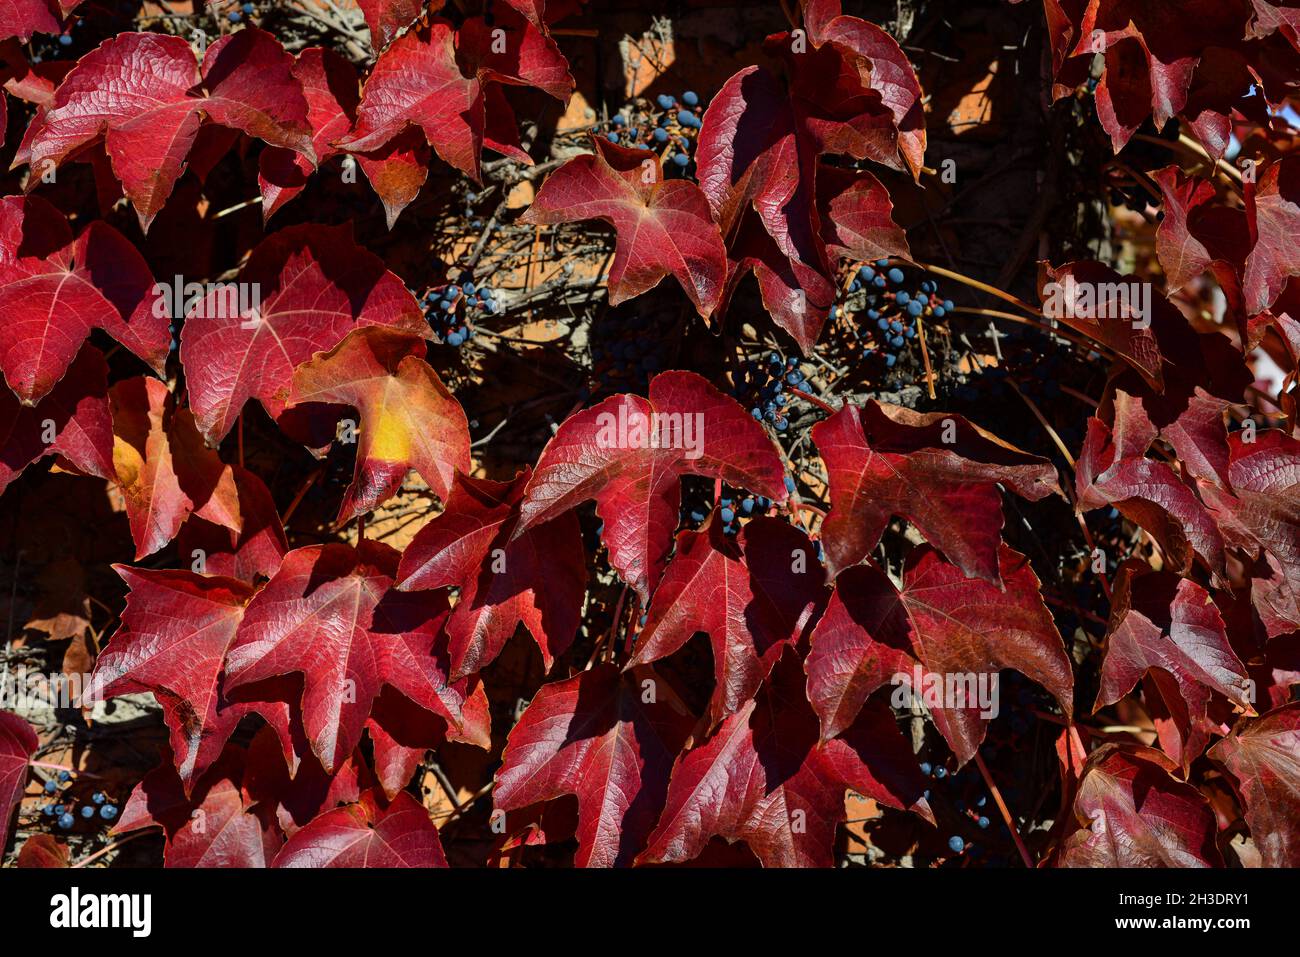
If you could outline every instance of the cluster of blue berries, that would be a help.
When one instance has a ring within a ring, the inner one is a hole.
[[[475,335],[474,322],[476,316],[499,314],[503,308],[496,291],[490,288],[478,287],[471,281],[463,284],[450,284],[430,290],[423,298],[423,306],[428,322],[444,344],[459,348]]]
[[[892,368],[909,342],[918,336],[917,320],[923,317],[940,319],[955,307],[951,300],[939,298],[937,282],[925,278],[914,291],[907,288],[907,276],[899,266],[892,266],[886,258],[873,263],[861,265],[848,286],[845,319],[851,312],[858,321],[847,324],[855,341],[873,336],[887,368]],[[839,318],[839,310],[833,310],[832,319]]]
[[[758,421],[770,424],[779,432],[785,432],[789,425],[787,413],[792,397],[787,388],[804,388],[807,382],[794,357],[783,359],[777,352],[771,352],[764,361],[748,360],[740,369],[734,391],[735,397],[750,410],[751,415]]]
[[[232,24],[237,24],[241,22],[245,16],[252,16],[255,12],[255,5],[250,2],[246,2],[241,5],[239,9],[230,11],[227,15],[228,21]]]
[[[605,136],[610,142],[627,147],[658,151],[670,165],[670,169],[686,172],[691,163],[697,135],[702,123],[703,106],[698,95],[693,91],[685,91],[679,98],[668,94],[658,94],[656,101],[659,112],[640,113],[629,118],[621,113],[613,116]]]
[[[57,827],[63,830],[71,830],[77,821],[73,811],[76,805],[69,799],[59,799],[61,792],[71,779],[71,773],[65,770],[59,772],[57,779],[53,778],[47,779],[44,785],[44,792],[51,802],[41,807],[41,813],[44,817],[53,818]],[[104,821],[113,821],[119,813],[117,806],[110,801],[104,792],[100,791],[92,794],[91,803],[83,804],[79,810],[80,817],[88,822],[97,816]]]
[[[951,786],[959,792],[968,794],[974,782],[966,780],[969,776],[969,764],[956,774],[950,774],[947,768],[942,765],[923,761],[918,765],[922,774],[936,782],[941,782],[946,786]],[[968,805],[966,801],[959,799],[954,801],[953,806],[957,813],[968,819],[981,830],[985,830],[990,826],[991,822],[985,811],[988,799],[986,794],[980,793]],[[977,845],[966,841],[961,835],[953,834],[947,839],[947,845],[950,851],[955,854],[978,851]],[[927,801],[931,800],[932,789],[926,788],[923,794]]]

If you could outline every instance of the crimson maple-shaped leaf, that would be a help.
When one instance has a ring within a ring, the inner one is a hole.
[[[717,479],[782,502],[787,499],[781,462],[769,436],[740,405],[693,372],[672,371],[659,374],[650,382],[648,399],[629,394],[615,395],[566,419],[545,447],[526,491],[515,536],[592,498],[604,523],[603,541],[609,549],[611,564],[639,593],[644,607],[661,575],[679,519],[680,475],[691,474]]]
[[[177,407],[165,383],[150,377],[137,377],[116,383],[109,391],[114,433],[113,460],[116,478],[125,500],[137,561],[155,552],[172,540],[191,513],[237,533],[242,526],[233,467],[223,464],[216,452],[206,447],[198,433],[189,410]]]
[[[135,786],[112,832],[117,835],[158,826],[164,830],[165,842],[163,858],[165,867],[267,867],[284,841],[266,809],[254,806],[257,800],[249,791],[250,755],[241,747],[230,743],[208,769],[196,777],[187,791],[167,757]],[[277,745],[277,761],[284,764]]]
[[[1192,564],[1193,556],[1199,556],[1214,575],[1219,575],[1224,563],[1224,541],[1212,515],[1193,489],[1166,463],[1145,456],[1158,431],[1137,401],[1122,390],[1116,390],[1113,428],[1096,416],[1089,419],[1084,444],[1077,461],[1076,480],[1077,506],[1083,511],[1111,505],[1150,534],[1160,544],[1174,571],[1185,572]]]
[[[176,770],[188,794],[197,779],[217,760],[242,717],[250,713],[262,713],[280,733],[285,753],[291,753],[286,707],[233,702],[225,696],[222,679],[226,655],[254,590],[250,585],[232,578],[206,577],[187,571],[136,569],[118,565],[115,569],[129,588],[121,625],[99,657],[85,694],[95,699],[151,691],[162,706]]]
[[[513,111],[499,88],[499,84],[533,86],[566,103],[574,87],[567,62],[552,39],[534,25],[516,17],[503,16],[491,27],[480,17],[470,18],[458,30],[445,20],[433,19],[426,28],[410,31],[391,43],[378,59],[365,84],[354,130],[335,145],[351,152],[371,152],[382,148],[409,126],[419,127],[430,145],[444,161],[478,181],[481,177],[481,153],[484,146],[531,163],[520,147]]]
[[[508,811],[571,794],[578,798],[578,852],[574,863],[581,867],[627,866],[642,847],[663,804],[674,759],[690,731],[694,719],[676,709],[657,688],[658,677],[648,668],[622,674],[614,664],[603,664],[568,679],[543,685],[510,733],[494,789],[495,807]]]
[[[369,791],[362,794],[358,802],[324,812],[292,836],[276,856],[273,867],[327,867],[373,868],[448,867],[437,831],[424,807],[406,792],[400,792],[391,803],[384,802],[381,795]]]
[[[1065,840],[1056,864],[1063,867],[1202,867],[1223,865],[1215,843],[1215,814],[1197,789],[1171,776],[1178,766],[1159,751],[1140,747],[1122,749],[1116,744],[1105,744],[1090,756],[1074,803],[1074,815],[1081,828]]]
[[[1270,429],[1250,434],[1240,430],[1229,435],[1228,490],[1203,481],[1198,485],[1229,545],[1245,553],[1252,561],[1261,558],[1274,568],[1277,581],[1251,593],[1272,634],[1284,633],[1287,599],[1300,579],[1300,443],[1282,431]]]
[[[69,368],[69,373],[36,407],[25,407],[10,393],[0,394],[0,491],[4,490],[31,463],[46,455],[59,455],[79,472],[110,480],[114,479],[112,421],[108,403],[107,367],[102,355],[95,347],[86,344]]]
[[[340,54],[328,49],[312,47],[300,52],[294,62],[293,74],[301,85],[308,105],[308,120],[312,133],[312,145],[318,165],[343,152],[333,145],[353,127],[360,96],[360,86],[355,66]],[[373,153],[357,154],[354,159],[383,201],[390,229],[403,208],[417,195],[427,176],[429,148],[417,131],[409,130]],[[259,185],[263,199],[264,222],[302,191],[314,169],[312,162],[303,154],[280,147],[268,147],[259,155]]]
[[[25,719],[6,711],[0,711],[0,846],[7,845],[11,818],[15,807],[21,800],[26,785],[29,759],[40,743],[33,729]]]
[[[306,362],[294,372],[287,402],[289,408],[311,403],[349,407],[358,411],[360,422],[355,424],[356,460],[353,480],[344,494],[337,521],[341,524],[370,511],[397,492],[408,471],[414,469],[442,499],[448,496],[455,475],[470,468],[470,440],[468,424],[463,409],[425,360],[425,341],[420,337],[372,326],[353,331],[337,347]]]
[[[569,646],[578,630],[586,587],[586,563],[577,516],[566,512],[517,534],[524,491],[533,473],[526,468],[509,483],[457,475],[444,511],[419,531],[404,552],[398,570],[399,589],[461,588],[460,598],[447,626],[453,679],[460,679],[489,665],[522,622],[538,644],[546,670]]]
[[[698,856],[715,835],[731,842],[744,841],[766,867],[832,866],[835,828],[844,818],[845,791],[850,788],[888,807],[913,809],[928,819],[933,818],[922,794],[925,785],[912,753],[887,707],[866,709],[853,729],[838,740],[819,742],[816,718],[808,704],[797,656],[791,651],[781,658],[757,699],[748,702],[719,726],[712,736],[676,759],[663,812],[638,862],[683,862]]]
[[[682,179],[665,180],[657,153],[617,146],[602,137],[593,137],[594,152],[573,158],[549,176],[520,222],[546,225],[600,218],[613,225],[617,235],[615,254],[609,272],[609,300],[614,305],[646,292],[670,274],[676,278],[703,318],[711,315],[719,304],[727,272],[726,251],[701,189],[693,183]]]
[[[969,578],[927,546],[912,551],[905,566],[901,591],[874,565],[855,566],[840,575],[827,610],[815,627],[806,664],[809,698],[820,719],[822,737],[829,740],[849,726],[870,694],[884,685],[906,683],[930,711],[936,725],[962,764],[973,758],[998,707],[997,673],[1004,668],[1016,669],[1052,693],[1067,716],[1073,712],[1073,672],[1061,638],[1039,592],[1039,581],[1023,556],[1003,544],[999,552],[1001,588],[979,578]]]
[[[407,596],[396,593],[382,606],[396,570],[397,554],[379,543],[368,543],[360,550],[338,543],[295,549],[286,555],[275,575],[248,603],[227,657],[228,690],[298,672],[304,677],[300,704],[303,726],[312,750],[328,772],[333,772],[355,751],[374,700],[385,683],[393,686],[416,703],[460,724],[459,701],[431,657],[441,611],[447,607],[434,596]],[[431,602],[425,615],[418,613],[424,600]]]
[[[63,18],[79,5],[80,0],[71,0],[65,5],[55,0],[8,0],[0,9],[0,38],[17,37],[25,43],[36,33],[57,34],[63,31]]]
[[[214,445],[228,434],[247,401],[257,399],[274,418],[284,410],[285,390],[295,368],[317,353],[333,349],[357,326],[386,326],[420,335],[429,331],[417,303],[400,279],[385,268],[383,261],[354,243],[349,226],[329,227],[314,224],[284,228],[257,246],[239,275],[240,288],[256,291],[256,300],[229,309],[229,290],[214,290],[191,310],[180,336],[180,358],[186,374],[190,404],[203,436]]]
[[[806,534],[780,519],[759,517],[746,524],[735,542],[728,538],[715,518],[702,531],[684,531],[678,534],[676,552],[656,590],[629,666],[651,662],[672,654],[698,632],[707,632],[712,643],[715,679],[709,714],[712,725],[737,712],[756,692],[786,647],[800,640],[825,598],[825,573]]]
[[[34,181],[101,137],[113,170],[146,230],[173,190],[205,118],[275,145],[296,150],[314,161],[306,100],[292,70],[293,59],[271,35],[253,27],[220,38],[208,48],[200,66],[189,43],[182,38],[151,33],[124,33],[110,39],[81,59],[58,87],[53,105],[42,115],[29,147]]]
[[[1131,560],[1121,566],[1112,589],[1112,607],[1098,695],[1093,710],[1116,703],[1148,675],[1160,671],[1153,684],[1170,715],[1172,727],[1156,722],[1165,753],[1186,768],[1204,749],[1209,740],[1205,715],[1213,691],[1223,695],[1244,710],[1250,710],[1251,682],[1242,663],[1228,641],[1223,618],[1208,592],[1191,580],[1165,572],[1153,572],[1141,561]]]
[[[172,343],[167,321],[146,261],[124,236],[104,222],[94,222],[75,239],[64,215],[37,197],[0,199],[0,308],[8,318],[6,339],[0,347],[0,367],[9,386],[24,404],[33,405],[50,392],[65,374],[92,329],[102,329],[161,374]]]
[[[829,476],[831,509],[821,532],[831,575],[864,560],[879,541],[892,515],[904,516],[940,551],[967,574],[998,583],[998,551],[1003,520],[999,484],[1034,502],[1058,490],[1056,469],[1047,460],[1020,451],[958,415],[946,413],[923,413],[870,400],[863,407],[847,406],[814,427],[812,434]]]
[[[1289,156],[1268,165],[1259,176],[1257,186],[1248,192],[1247,213],[1255,243],[1245,260],[1242,280],[1246,311],[1252,315],[1263,311],[1275,302],[1291,277],[1300,275],[1300,262],[1295,254],[1295,237],[1300,227],[1300,159]]]
[[[1197,0],[1176,4],[1147,3],[1136,0],[1107,0],[1091,3],[1064,3],[1054,0],[1045,4],[1056,79],[1053,92],[1056,100],[1069,95],[1089,77],[1093,59],[1101,53],[1105,67],[1095,92],[1097,114],[1117,153],[1149,117],[1159,129],[1175,114],[1182,118],[1212,157],[1221,158],[1229,144],[1233,109],[1241,107],[1248,93],[1258,92],[1274,106],[1286,96],[1297,55],[1294,42],[1278,31],[1274,15],[1257,21],[1254,13],[1273,4],[1221,3],[1216,0]]]
[[[1210,750],[1210,756],[1231,771],[1234,788],[1242,804],[1251,835],[1265,867],[1295,867],[1300,860],[1300,704],[1289,704],[1254,720],[1247,720]]]
[[[249,583],[272,576],[289,548],[285,532],[269,489],[254,473],[232,465],[232,473],[237,490],[240,527],[238,532],[193,514],[185,521],[177,538],[177,549],[183,560],[189,561],[191,569],[199,574],[233,577]]]
[[[919,83],[899,45],[875,24],[840,14],[839,0],[819,0],[804,9],[806,30],[769,36],[765,47],[786,63],[787,83],[762,66],[746,67],[733,76],[714,97],[704,117],[698,152],[699,180],[728,245],[731,268],[724,302],[746,272],[754,271],[768,311],[808,351],[816,341],[836,293],[836,256],[850,253],[860,259],[909,254],[905,240],[891,219],[888,193],[870,174],[835,171],[817,159],[822,154],[845,154],[920,173],[925,142]]]

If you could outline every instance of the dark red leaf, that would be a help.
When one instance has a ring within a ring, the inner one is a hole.
[[[506,811],[571,794],[577,796],[579,808],[577,867],[628,865],[642,847],[664,801],[673,762],[694,721],[661,698],[660,679],[648,668],[622,674],[613,664],[603,664],[568,679],[543,685],[510,733],[494,790],[495,807]]]
[[[568,511],[587,499],[595,499],[604,525],[603,540],[609,550],[611,563],[647,604],[666,562],[678,521],[679,475],[692,474],[718,479],[782,502],[787,498],[781,462],[769,436],[740,405],[693,372],[673,371],[657,375],[650,383],[648,400],[634,395],[616,395],[567,419],[546,446],[529,481],[514,536]]]
[[[1300,704],[1290,704],[1254,720],[1245,721],[1210,750],[1211,757],[1220,762],[1231,772],[1235,789],[1243,806],[1252,837],[1265,867],[1296,867],[1300,860]]]
[[[365,792],[358,802],[324,812],[292,836],[275,858],[274,867],[347,867],[352,868],[447,867],[446,861],[437,832],[425,808],[403,791],[389,805],[373,792]]]
[[[9,828],[14,809],[21,800],[27,782],[28,762],[40,743],[33,729],[25,719],[6,711],[0,711],[0,847],[8,844]]]

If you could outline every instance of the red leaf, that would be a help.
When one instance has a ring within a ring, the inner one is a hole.
[[[200,574],[226,576],[253,583],[259,578],[269,578],[274,574],[288,548],[285,532],[269,490],[256,475],[237,466],[231,466],[237,491],[240,526],[238,532],[192,514],[182,526],[177,539],[177,549],[182,559],[191,562],[191,569]]]
[[[349,226],[332,227],[313,224],[287,228],[272,235],[255,249],[238,277],[242,288],[256,290],[261,303],[250,309],[229,309],[229,290],[213,290],[190,314],[181,333],[180,357],[186,373],[190,403],[204,437],[214,445],[227,435],[248,400],[257,398],[274,418],[281,414],[287,397],[285,387],[298,365],[338,345],[355,326],[386,326],[420,335],[429,331],[417,303],[398,277],[386,270],[382,260],[353,243]]]
[[[543,685],[510,733],[494,790],[495,807],[508,811],[571,794],[578,798],[579,810],[577,867],[627,866],[642,847],[663,803],[673,762],[694,721],[658,699],[655,674],[647,669],[621,674],[613,664],[603,664],[568,679]]]
[[[598,218],[612,224],[618,236],[614,258],[609,271],[609,300],[614,305],[652,289],[669,273],[677,279],[702,317],[708,318],[718,306],[727,272],[726,252],[703,193],[697,185],[681,179],[665,180],[658,156],[652,152],[620,147],[600,137],[593,137],[595,152],[573,158],[549,176],[520,222],[546,225]]]
[[[17,856],[16,863],[17,868],[64,868],[70,865],[68,846],[60,843],[50,834],[37,833],[29,837],[24,843]]]
[[[523,492],[532,474],[526,469],[508,484],[458,475],[443,512],[420,530],[405,550],[397,573],[401,590],[460,587],[460,598],[448,624],[452,678],[458,679],[481,670],[493,661],[522,622],[538,644],[546,670],[568,648],[577,632],[586,590],[586,562],[576,515],[562,514],[517,534]]]
[[[1121,566],[1112,588],[1112,607],[1098,695],[1093,710],[1116,703],[1135,688],[1144,677],[1157,670],[1170,678],[1176,689],[1172,699],[1164,694],[1168,684],[1159,680],[1155,684],[1174,723],[1173,734],[1160,734],[1166,754],[1187,769],[1209,742],[1205,719],[1212,692],[1219,692],[1242,709],[1250,709],[1251,686],[1245,666],[1229,644],[1222,616],[1207,591],[1193,581],[1165,572],[1153,572],[1143,563],[1132,559]]]
[[[1215,815],[1203,796],[1193,787],[1170,776],[1178,766],[1158,751],[1136,747],[1123,750],[1109,743],[1091,754],[1074,803],[1075,817],[1081,828],[1065,840],[1056,865],[1064,867],[1192,867],[1223,866],[1215,843]]]
[[[5,711],[0,711],[0,847],[8,844],[9,828],[14,809],[21,800],[26,786],[29,760],[39,745],[35,732],[25,719]]]
[[[965,572],[998,584],[998,551],[1003,520],[999,484],[1034,502],[1058,490],[1056,469],[1047,460],[1020,451],[960,416],[941,412],[924,414],[870,400],[860,409],[850,405],[813,427],[812,435],[828,471],[831,509],[821,532],[831,576],[861,561],[876,547],[892,515],[904,516],[932,543]]]
[[[1114,432],[1098,417],[1089,418],[1087,435],[1077,461],[1076,490],[1078,508],[1086,510],[1112,505],[1131,521],[1145,529],[1159,543],[1175,572],[1184,572],[1191,567],[1193,555],[1199,556],[1214,575],[1220,574],[1224,563],[1224,541],[1209,511],[1193,490],[1167,463],[1144,457],[1156,435],[1156,429],[1138,403],[1120,389],[1115,393],[1116,411]]]
[[[80,472],[111,480],[115,478],[113,463],[113,434],[106,379],[107,368],[101,353],[92,346],[85,346],[69,368],[69,372],[41,402],[32,408],[25,407],[8,392],[0,394],[0,491],[4,490],[31,463],[46,455],[59,455]]]
[[[972,759],[984,737],[988,716],[981,711],[998,709],[996,677],[1000,669],[1016,669],[1052,693],[1068,717],[1073,711],[1073,672],[1061,638],[1039,592],[1039,582],[1024,557],[1003,544],[999,553],[1001,589],[981,579],[966,578],[958,567],[943,561],[933,549],[924,547],[912,551],[903,572],[903,589],[897,591],[886,575],[871,565],[856,566],[840,574],[829,607],[815,627],[807,663],[809,697],[820,719],[822,739],[831,739],[850,725],[871,693],[882,686],[906,682],[924,703],[961,764]],[[983,681],[991,698],[977,701]],[[944,689],[945,694],[936,702],[933,689]]]
[[[685,531],[678,534],[676,553],[656,591],[629,666],[651,662],[674,653],[697,632],[707,632],[712,642],[715,679],[709,714],[711,726],[738,711],[756,692],[786,647],[800,639],[824,599],[825,573],[805,533],[779,519],[759,517],[746,524],[736,543],[726,538],[716,517],[701,532]]]
[[[119,565],[114,567],[130,589],[121,625],[97,660],[85,694],[93,699],[151,691],[162,706],[177,772],[187,792],[220,755],[243,716],[262,712],[276,725],[286,752],[293,750],[288,739],[288,709],[229,701],[221,684],[225,658],[254,589],[236,579],[200,576],[187,571],[134,569]]]
[[[1256,241],[1245,261],[1242,283],[1247,313],[1252,315],[1262,312],[1276,301],[1290,277],[1300,275],[1300,262],[1295,253],[1295,238],[1300,229],[1300,159],[1291,156],[1268,165],[1260,176],[1256,189],[1247,192],[1248,200],[1247,214],[1252,224],[1251,234]]]
[[[189,819],[168,837],[164,857],[165,867],[265,868],[274,859],[281,846],[282,839],[276,831],[248,809],[248,801],[240,787],[228,778],[223,777],[207,787],[202,801],[191,811]]]
[[[302,673],[301,715],[310,746],[328,773],[334,771],[351,755],[360,739],[373,702],[384,684],[392,685],[416,703],[460,723],[455,689],[448,690],[435,660],[430,662],[441,606],[426,604],[421,615],[420,601],[438,601],[430,596],[394,596],[379,607],[391,587],[397,554],[379,543],[368,543],[359,551],[341,543],[295,549],[287,554],[275,575],[250,601],[226,659],[229,690],[287,674]]]
[[[366,791],[358,802],[324,812],[292,836],[275,858],[274,867],[350,867],[373,868],[414,867],[448,867],[437,832],[424,807],[407,793],[400,792],[390,805],[385,806],[380,796]]]
[[[295,370],[287,406],[315,403],[349,407],[358,411],[356,464],[353,481],[343,496],[338,518],[339,525],[372,510],[398,491],[408,471],[414,469],[441,498],[448,496],[455,474],[470,468],[470,439],[467,420],[461,407],[423,357],[426,349],[423,338],[375,327],[355,330],[330,352],[318,355]]]
[[[110,39],[82,58],[59,86],[53,106],[44,114],[30,147],[32,171],[38,176],[102,137],[115,174],[146,230],[166,201],[180,175],[204,117],[275,145],[297,150],[314,161],[306,101],[292,70],[293,59],[269,34],[252,27],[221,37],[207,49],[201,69],[187,40],[151,33],[124,33]]]
[[[427,29],[413,30],[398,38],[380,55],[365,85],[354,131],[335,145],[350,152],[374,152],[412,125],[421,129],[430,145],[444,161],[479,181],[481,154],[484,145],[499,151],[503,145],[488,133],[498,122],[514,130],[513,114],[503,97],[492,100],[489,85],[500,83],[537,87],[566,103],[574,85],[567,62],[553,41],[532,24],[503,22],[491,28],[480,18],[471,18],[457,31],[446,20],[432,19]]]
[[[370,32],[371,47],[377,51],[381,50],[396,37],[399,32],[409,26],[424,13],[426,3],[422,0],[357,0]]]
[[[0,308],[9,318],[7,339],[0,349],[0,366],[10,387],[24,404],[33,405],[50,392],[66,372],[91,330],[102,329],[162,375],[171,345],[171,334],[147,264],[128,240],[106,223],[94,222],[74,240],[64,216],[40,198],[9,197],[0,202]]]
[[[25,43],[36,33],[57,34],[62,31],[62,20],[65,13],[57,0],[9,0],[0,9],[0,38],[17,37]],[[79,4],[74,2],[68,7],[68,13]]]
[[[109,392],[115,439],[113,457],[117,480],[125,500],[137,561],[155,552],[174,539],[183,522],[192,514],[236,532],[241,528],[239,498],[232,467],[222,463],[216,452],[204,446],[188,409],[177,408],[165,383],[149,377],[137,377],[116,383]]]
[[[758,699],[747,702],[738,713],[726,719],[710,738],[679,757],[672,772],[664,810],[639,862],[683,862],[700,855],[712,836],[720,836],[729,842],[744,841],[765,866],[832,866],[835,827],[844,817],[845,789],[850,788],[892,808],[911,808],[929,819],[930,811],[921,795],[925,783],[908,745],[887,710],[871,710],[852,735],[827,743],[818,742],[817,721],[808,705],[796,656],[787,655],[778,663]]]
[[[665,564],[678,520],[680,474],[693,474],[721,480],[782,502],[786,499],[781,462],[770,438],[758,423],[736,403],[694,372],[672,371],[657,375],[650,383],[648,400],[632,395],[616,395],[567,419],[548,443],[527,486],[515,538],[529,528],[572,509],[585,500],[596,499],[612,564],[638,592],[645,606]]]
[[[1300,861],[1300,704],[1289,704],[1255,720],[1246,721],[1211,749],[1210,756],[1224,765],[1231,772],[1234,787],[1245,810],[1245,817],[1264,867],[1295,867]]]

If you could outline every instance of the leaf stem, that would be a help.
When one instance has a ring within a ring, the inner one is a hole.
[[[1027,868],[1034,869],[1034,864],[1029,852],[1022,839],[1006,804],[990,772],[977,750],[974,759],[981,774],[1000,811],[1023,861]]]

